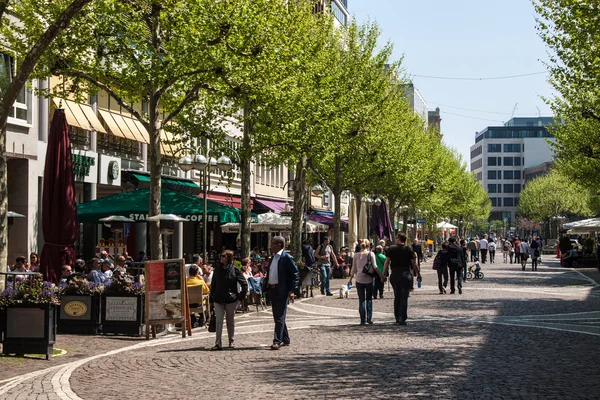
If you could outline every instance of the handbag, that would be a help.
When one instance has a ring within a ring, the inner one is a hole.
[[[208,327],[208,332],[216,332],[216,316],[214,312],[211,313],[209,324]]]
[[[377,276],[377,273],[374,269],[374,267],[371,261],[371,253],[369,250],[367,262],[363,267],[362,273],[371,277],[373,277]]]

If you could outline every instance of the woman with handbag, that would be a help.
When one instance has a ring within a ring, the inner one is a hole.
[[[359,299],[359,311],[361,320],[360,325],[372,324],[372,307],[373,285],[374,277],[378,276],[384,282],[384,277],[377,267],[376,259],[374,253],[370,251],[370,243],[368,239],[364,239],[360,242],[362,250],[354,255],[349,284],[351,284],[354,277],[356,276],[356,287]]]
[[[222,344],[221,339],[223,327],[223,319],[226,315],[227,330],[230,348],[234,348],[234,319],[237,306],[239,301],[245,298],[248,288],[248,284],[241,271],[233,265],[234,256],[232,251],[226,250],[220,256],[221,261],[215,269],[212,278],[209,298],[214,307],[216,323],[216,335],[215,346],[210,350],[222,350]]]

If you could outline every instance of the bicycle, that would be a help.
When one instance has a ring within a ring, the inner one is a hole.
[[[469,265],[467,277],[469,279],[483,279],[484,277],[484,273],[480,271],[478,272],[476,276],[475,277],[475,272],[474,267],[472,264],[470,267]]]

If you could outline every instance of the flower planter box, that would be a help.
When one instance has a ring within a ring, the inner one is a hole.
[[[142,335],[142,327],[144,320],[144,305],[143,296],[134,296],[103,294],[101,298],[101,329],[103,334],[118,334],[136,336]]]
[[[2,315],[1,322],[1,339],[3,346],[2,352],[6,355],[11,354],[21,355],[26,354],[45,354],[47,361],[52,353],[56,337],[57,306],[53,304],[19,304],[9,306],[1,310]]]
[[[98,334],[100,325],[100,296],[96,295],[92,296],[88,295],[65,295],[61,297],[61,303],[58,315],[58,333],[85,334]]]

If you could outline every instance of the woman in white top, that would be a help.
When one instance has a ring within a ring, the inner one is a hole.
[[[373,284],[374,277],[364,274],[363,269],[369,259],[374,270],[383,282],[384,280],[383,276],[377,267],[375,255],[374,253],[370,251],[370,241],[367,239],[358,240],[362,249],[359,253],[355,253],[353,260],[351,274],[349,284],[351,284],[354,277],[356,276],[356,287],[359,299],[359,311],[361,320],[360,325],[372,324],[372,306]]]
[[[488,243],[488,252],[490,260],[490,263],[495,263],[495,259],[496,245],[495,241],[492,239],[490,239]]]

